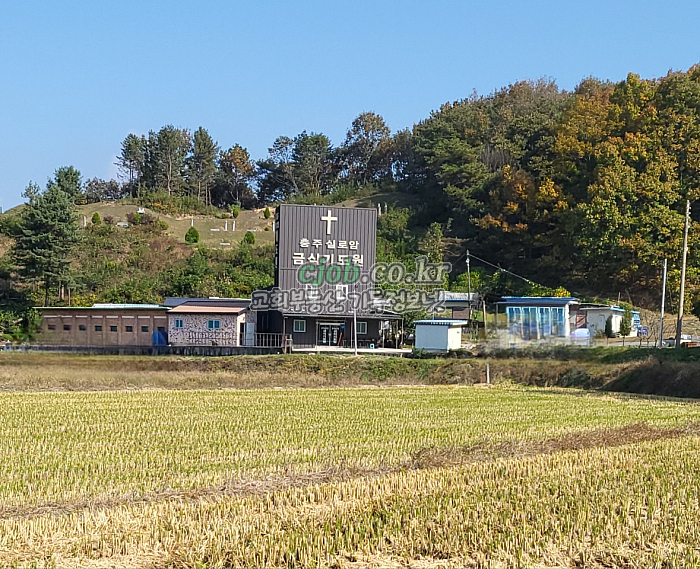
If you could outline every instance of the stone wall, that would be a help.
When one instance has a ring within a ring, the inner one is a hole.
[[[240,323],[245,322],[245,312],[238,314],[176,313],[168,315],[169,332],[168,337],[170,344],[174,346],[201,345],[222,345],[235,346],[240,345],[238,336]],[[207,326],[209,320],[220,320],[220,326],[219,330],[210,330]],[[175,319],[181,319],[183,323],[183,328],[175,328]]]

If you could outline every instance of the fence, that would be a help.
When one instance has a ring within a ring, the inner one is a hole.
[[[231,346],[235,346],[238,345],[238,335],[234,332],[218,331],[212,330],[210,331],[192,331],[188,332],[187,339],[189,345]]]

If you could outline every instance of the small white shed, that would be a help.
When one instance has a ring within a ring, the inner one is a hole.
[[[446,353],[452,350],[457,350],[461,348],[461,337],[462,327],[468,324],[467,320],[445,319],[437,319],[433,320],[420,320],[415,322],[415,349],[436,353]]]

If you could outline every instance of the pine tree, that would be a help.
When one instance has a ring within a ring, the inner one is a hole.
[[[77,219],[72,198],[55,184],[50,184],[45,192],[33,197],[22,212],[18,226],[18,230],[12,250],[14,260],[19,274],[29,280],[43,283],[45,294],[45,306],[49,303],[50,290],[57,286],[67,276],[70,266],[69,256],[73,247],[79,240],[79,231],[76,224]]]
[[[200,126],[194,134],[192,150],[192,154],[186,159],[187,175],[188,180],[192,189],[196,191],[198,200],[204,199],[205,205],[211,205],[211,197],[210,188],[217,169],[216,160],[218,156],[219,150],[217,143],[212,139],[206,129]]]

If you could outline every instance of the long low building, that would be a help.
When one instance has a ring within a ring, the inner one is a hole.
[[[281,332],[271,329],[268,319],[269,312],[251,310],[251,299],[193,298],[173,298],[165,299],[164,304],[95,304],[89,307],[41,307],[42,321],[37,342],[40,346],[77,349],[108,348],[193,347],[285,348],[318,346],[352,347],[353,318],[337,318],[326,321],[307,315],[288,315],[286,325]],[[378,319],[357,318],[358,348],[382,348],[393,341],[393,328],[380,326]],[[397,318],[393,315],[385,315],[384,319]]]
[[[166,345],[168,341],[168,307],[154,304],[95,304],[90,307],[44,307],[39,309],[43,318],[40,330],[39,342],[44,345],[62,347],[147,347],[155,345]]]

